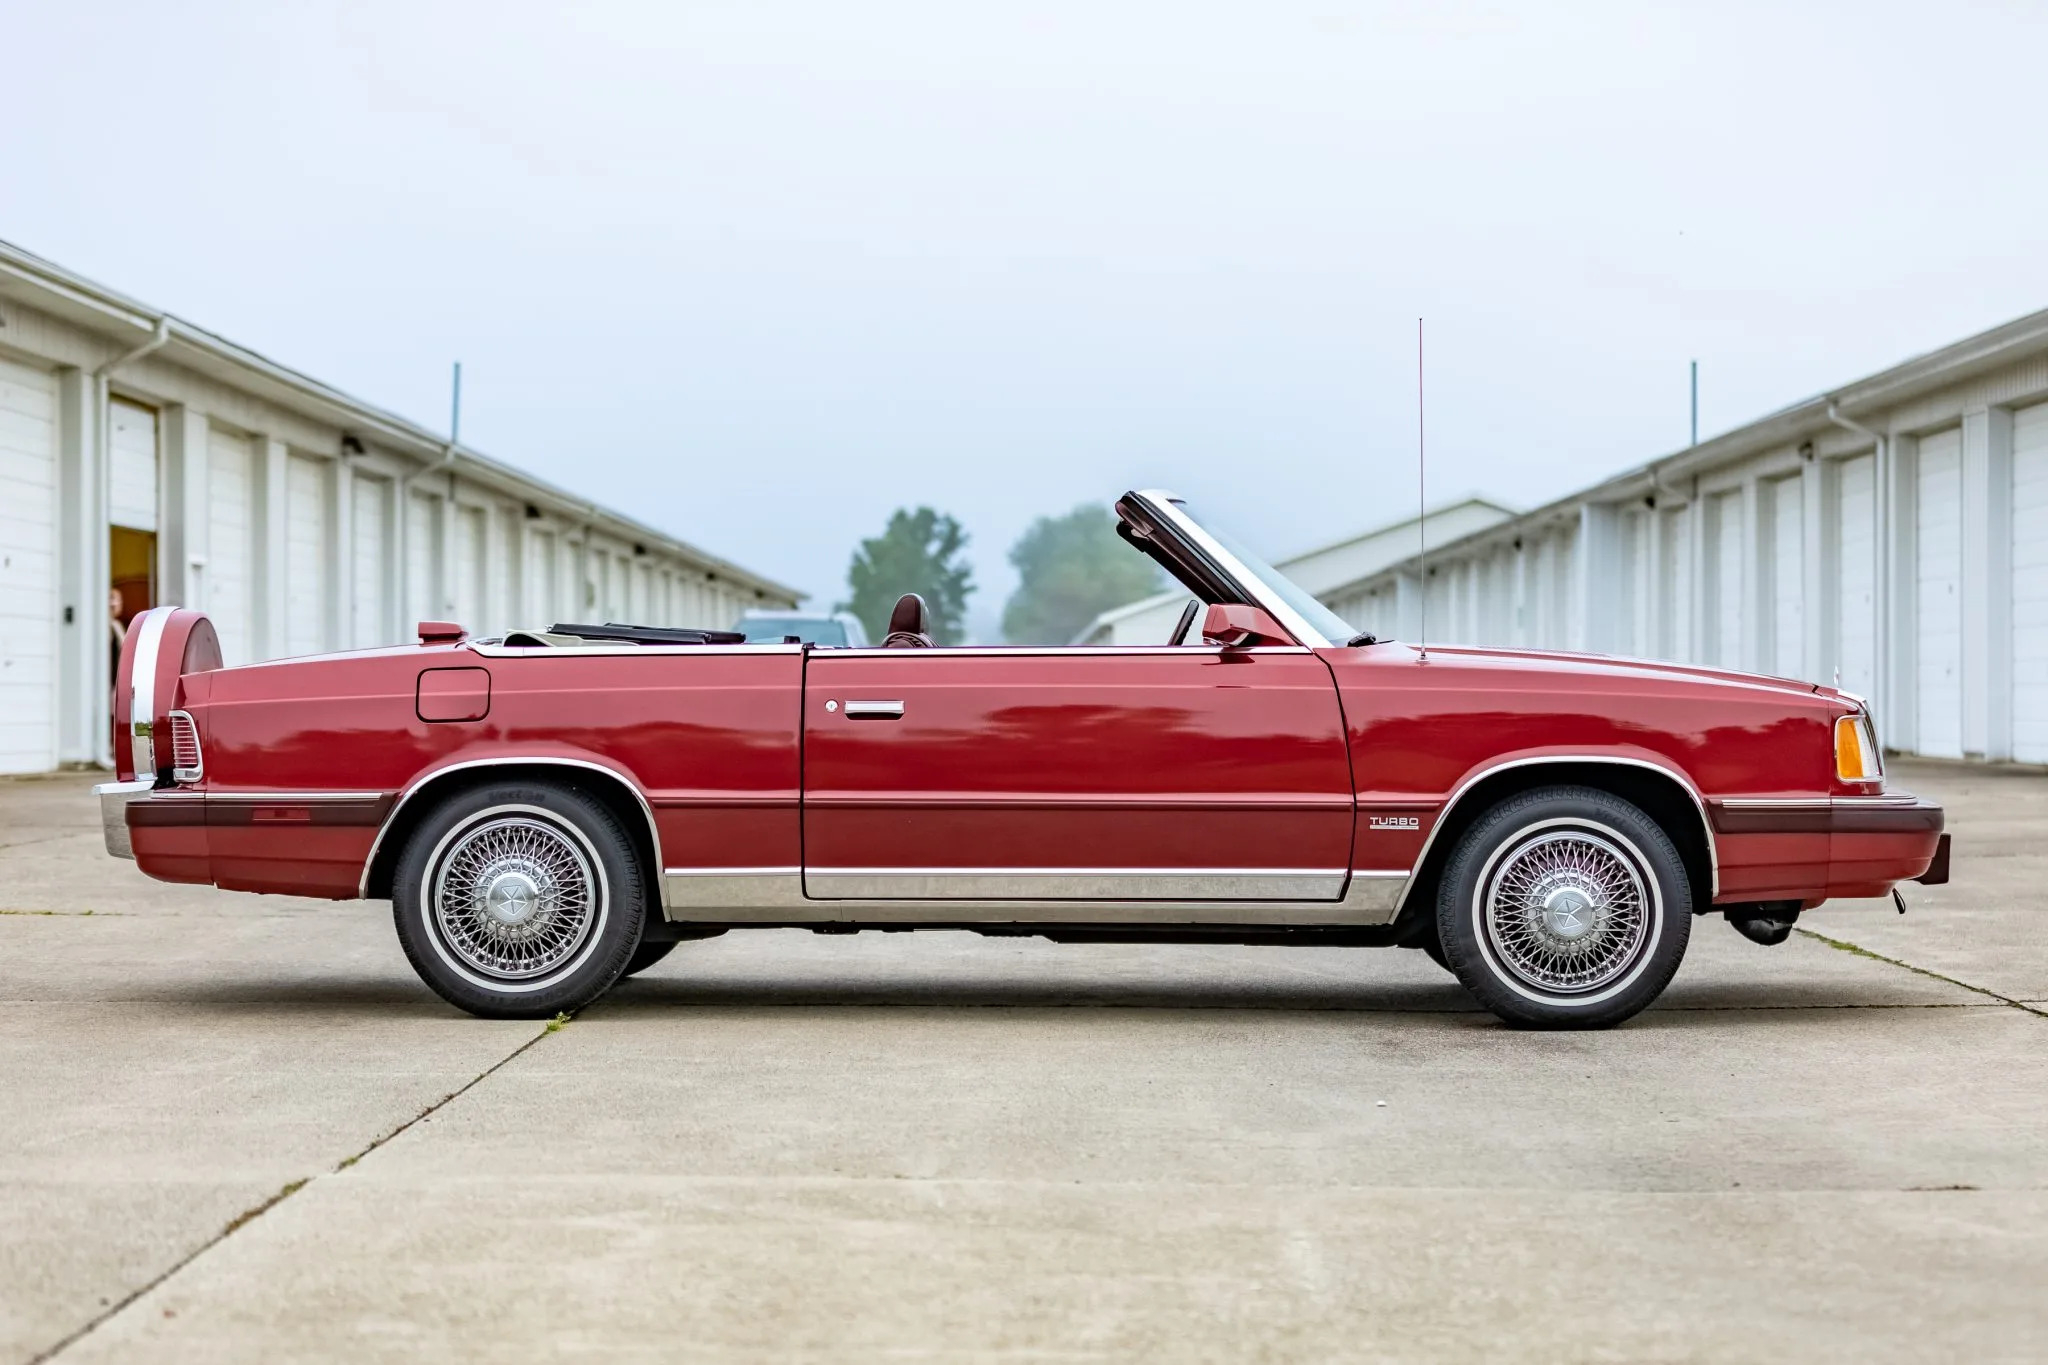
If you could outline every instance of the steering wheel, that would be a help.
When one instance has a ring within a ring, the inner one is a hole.
[[[1190,599],[1185,605],[1176,625],[1168,641],[1169,646],[1178,647],[1184,643],[1201,608],[1201,603],[1195,599]]]

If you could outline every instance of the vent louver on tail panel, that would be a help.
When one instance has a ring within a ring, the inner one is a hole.
[[[170,713],[172,769],[173,781],[182,784],[199,782],[203,776],[203,763],[196,724],[189,713],[175,710]]]

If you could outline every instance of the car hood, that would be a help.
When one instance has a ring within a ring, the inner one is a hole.
[[[1701,666],[1594,653],[1525,649],[1429,645],[1430,658],[1465,661],[1477,667],[1520,668],[1546,673],[1574,673],[1586,676],[1656,678],[1694,682],[1711,687],[1761,690],[1793,697],[1829,699],[1851,709],[1859,706],[1862,699],[1838,689],[1793,679]]]

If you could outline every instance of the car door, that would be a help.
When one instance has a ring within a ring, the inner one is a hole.
[[[1305,648],[1073,647],[816,650],[808,658],[804,702],[804,878],[807,897],[832,900],[1140,902],[1131,918],[1192,918],[1168,902],[1335,901],[1344,894],[1352,835],[1353,791],[1339,703],[1328,667]]]

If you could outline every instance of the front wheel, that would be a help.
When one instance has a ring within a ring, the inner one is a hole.
[[[1487,813],[1460,839],[1439,887],[1437,926],[1447,964],[1485,1007],[1510,1024],[1556,1028],[1603,1027],[1624,1021],[1651,1003],[1669,983],[1685,953],[1691,921],[1691,888],[1671,837],[1637,806],[1593,788],[1556,786],[1509,797]]]
[[[423,981],[450,1003],[481,1017],[544,1018],[588,1004],[617,982],[641,941],[645,911],[644,882],[632,843],[606,806],[571,786],[500,782],[459,793],[436,808],[412,834],[394,872],[393,915],[402,947]]]

